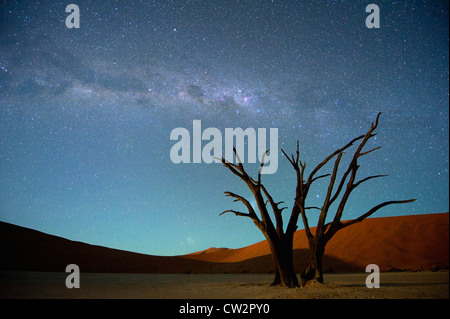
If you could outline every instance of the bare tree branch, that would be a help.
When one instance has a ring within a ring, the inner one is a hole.
[[[342,185],[350,172],[350,177],[347,183],[347,186],[342,198],[335,215],[334,221],[340,221],[346,204],[351,193],[354,188],[355,188],[354,183],[356,177],[356,173],[359,168],[357,160],[361,156],[361,152],[363,148],[369,139],[374,136],[373,131],[378,127],[379,118],[382,113],[381,112],[377,115],[375,123],[372,123],[369,131],[365,134],[363,139],[355,152],[347,170],[344,175],[343,179],[341,181]],[[337,198],[338,193],[336,193],[333,199]],[[369,153],[376,149],[374,149],[365,153]],[[341,185],[340,185],[338,189],[340,193]]]
[[[277,206],[282,202],[275,203],[272,197],[263,185],[261,185],[261,189],[262,189],[266,197],[271,205],[273,213],[274,213],[276,225],[276,230],[279,236],[281,236],[284,234],[283,227],[283,220],[281,214],[283,209],[281,209]]]
[[[372,152],[376,150],[381,149],[381,147],[378,147],[374,148],[368,151],[361,153],[357,156],[360,156],[358,157],[363,156]]]
[[[376,206],[371,209],[366,213],[355,219],[345,222],[341,222],[339,229],[341,229],[349,226],[356,223],[360,222],[373,214],[381,208],[392,204],[401,204],[413,202],[417,199],[409,199],[409,200],[389,201],[380,204]]]
[[[353,145],[353,143],[365,137],[365,135],[362,135],[355,138],[346,145],[343,147],[335,151],[319,164],[314,169],[309,176],[307,181],[306,184],[309,185],[311,184],[315,174],[324,166],[328,163],[328,161],[338,154],[343,152],[346,149]]]
[[[339,153],[335,161],[335,162],[331,178],[329,184],[326,197],[323,204],[319,218],[316,230],[316,234],[320,234],[321,236],[322,231],[328,212],[328,210],[331,204],[330,203],[330,199],[336,179],[337,173],[341,159],[343,155],[342,151],[341,153]]]
[[[257,216],[252,206],[246,199],[239,195],[227,191],[226,193],[225,191],[226,196],[232,197],[235,198],[234,202],[239,201],[243,203],[246,206],[250,216],[257,219]]]
[[[294,154],[293,156],[292,154],[290,159],[289,157],[283,149],[281,149],[281,150],[283,154],[294,167],[294,169],[298,169],[299,157],[299,141],[297,140],[296,158],[294,158]]]
[[[311,207],[306,207],[303,209],[307,210],[312,209],[321,210],[321,208],[314,206],[309,206]]]
[[[258,174],[258,179],[257,184],[260,185],[261,185],[261,176],[262,170],[264,166],[265,162],[264,161],[266,155],[270,150],[271,149],[267,149],[263,154],[261,160],[261,162]]]
[[[239,171],[239,167],[235,164],[232,163],[228,161],[224,158],[221,158],[221,161],[225,167],[229,169],[231,172],[237,176],[242,179],[244,178],[244,175]]]
[[[369,180],[381,177],[385,177],[389,175],[373,175],[375,176],[370,176],[363,179],[359,181],[353,185],[353,188],[355,188],[360,185],[360,184]]]
[[[311,182],[312,183],[317,180],[321,178],[323,178],[331,175],[329,174],[323,174],[325,175],[321,175],[312,179]]]
[[[218,215],[220,216],[224,214],[229,212],[233,213],[237,216],[240,216],[252,218],[250,214],[246,213],[238,212],[240,211],[231,210],[227,210]]]

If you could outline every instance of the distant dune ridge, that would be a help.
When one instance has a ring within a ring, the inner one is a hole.
[[[240,249],[212,248],[186,255],[169,257],[140,254],[73,241],[0,221],[0,270],[48,271],[63,272],[68,264],[77,264],[82,272],[139,273],[268,273],[273,272],[273,265],[267,242],[263,241]],[[403,270],[433,270],[449,267],[449,213],[438,214],[410,215],[406,216],[370,218],[342,230],[337,233],[327,245],[324,258],[324,272],[364,272],[367,264],[377,264],[382,271]],[[294,256],[296,272],[301,272],[306,262],[308,245],[304,230],[298,230],[294,238]]]

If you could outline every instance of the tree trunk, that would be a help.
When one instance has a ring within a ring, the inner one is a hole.
[[[273,281],[271,285],[273,286],[277,285],[281,285],[285,287],[290,288],[298,287],[299,285],[298,279],[295,273],[293,265],[293,258],[292,241],[286,240],[276,243],[272,240],[268,240],[272,255],[275,268],[275,276]]]
[[[302,273],[300,277],[301,277],[301,285],[304,286],[309,282],[314,281],[319,283],[323,283],[323,268],[322,261],[324,253],[324,245],[314,239],[310,241],[310,249],[308,262],[305,269]]]

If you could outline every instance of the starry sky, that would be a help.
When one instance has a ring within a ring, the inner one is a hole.
[[[380,7],[380,29],[367,29],[365,22],[367,1],[284,1],[280,0],[180,1],[3,1],[0,6],[0,220],[78,241],[153,255],[177,255],[214,247],[239,248],[265,239],[250,219],[227,214],[219,216],[226,209],[246,209],[223,195],[226,190],[251,198],[245,184],[220,164],[173,164],[169,155],[174,142],[169,137],[174,128],[183,127],[192,132],[192,120],[202,120],[202,128],[278,128],[279,147],[292,154],[299,139],[301,158],[310,170],[336,149],[368,130],[378,112],[382,112],[377,135],[368,146],[383,148],[362,158],[358,177],[380,174],[390,175],[361,185],[352,195],[342,219],[355,218],[382,201],[418,198],[414,203],[387,207],[377,212],[376,217],[445,212],[449,210],[449,64],[449,1],[374,1]],[[288,208],[283,214],[288,218],[295,194],[295,173],[280,151],[278,172],[263,176],[262,181],[276,201],[285,201]],[[80,28],[67,28],[65,7],[72,2],[80,7]],[[326,193],[327,180],[322,180],[310,192],[310,206],[319,206]],[[246,164],[249,173],[256,177],[258,164]],[[352,154],[349,150],[341,163],[347,163]],[[315,225],[316,217],[312,211],[309,222]],[[323,173],[329,173],[332,167],[325,166]]]

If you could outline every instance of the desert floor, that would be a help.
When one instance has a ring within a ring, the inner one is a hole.
[[[106,274],[80,273],[80,288],[68,289],[65,284],[67,273],[23,272],[0,272],[0,298],[134,298],[167,299],[293,299],[316,298],[326,299],[347,298],[396,299],[417,298],[424,299],[449,298],[449,274],[447,270],[443,272],[414,272],[380,273],[380,288],[367,289],[365,282],[367,274],[325,274],[325,285],[314,285],[304,288],[287,289],[282,287],[269,287],[273,275],[267,274],[224,274],[204,275],[194,274],[190,275],[184,274],[165,275],[161,274]]]

